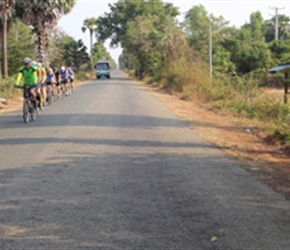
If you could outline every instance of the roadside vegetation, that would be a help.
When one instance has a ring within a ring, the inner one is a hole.
[[[121,67],[133,76],[158,85],[170,93],[174,93],[187,100],[197,100],[210,109],[225,111],[245,119],[257,121],[263,130],[280,138],[283,144],[290,143],[290,106],[283,103],[283,99],[266,93],[265,89],[271,77],[267,72],[268,69],[279,64],[290,62],[290,17],[283,15],[279,16],[279,40],[275,40],[275,19],[263,20],[262,15],[259,11],[252,13],[248,22],[239,28],[233,27],[222,16],[217,17],[207,12],[204,6],[200,5],[194,6],[186,13],[185,20],[181,23],[177,22],[177,17],[180,13],[172,4],[163,2],[159,0],[140,1],[120,0],[119,2],[109,5],[111,11],[98,19],[98,36],[102,41],[110,38],[112,46],[121,45],[124,50],[118,61]],[[210,78],[209,57],[210,26],[212,30],[212,60],[213,74]]]

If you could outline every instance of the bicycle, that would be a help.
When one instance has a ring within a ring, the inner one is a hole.
[[[33,97],[30,93],[30,91],[31,89],[36,87],[37,85],[24,86],[20,86],[14,85],[15,88],[23,89],[23,98],[24,96],[23,105],[23,115],[24,123],[28,123],[30,120],[34,121],[36,120],[37,110],[37,103],[34,102]]]
[[[55,95],[53,94],[55,91],[55,90],[51,84],[52,83],[48,84],[47,85],[47,102],[48,106],[51,106],[54,101],[55,103]]]
[[[61,99],[63,99],[69,95],[68,80],[66,79],[62,79],[61,82]]]

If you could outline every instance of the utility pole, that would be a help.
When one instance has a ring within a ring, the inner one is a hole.
[[[210,58],[209,62],[210,66],[209,64],[210,70],[210,82],[212,82],[212,71],[213,73],[212,64],[212,26],[210,26],[209,33],[209,58]]]
[[[279,10],[285,9],[285,7],[281,8],[275,7],[270,7],[270,9],[275,10],[275,16],[274,14],[275,18],[275,40],[278,40],[279,38],[279,13],[278,15]]]

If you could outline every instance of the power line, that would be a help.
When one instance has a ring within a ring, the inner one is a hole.
[[[279,38],[279,14],[278,15],[279,10],[281,10],[285,9],[285,7],[281,8],[275,7],[270,7],[270,9],[275,10],[275,16],[274,14],[275,18],[275,40],[278,40]]]

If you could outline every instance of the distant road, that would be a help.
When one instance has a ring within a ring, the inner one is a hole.
[[[0,116],[0,249],[162,249],[166,250],[201,249],[290,249],[290,202],[257,180],[215,146],[207,142],[140,86],[128,79],[122,73],[115,73],[110,80],[93,81],[78,88],[73,96],[67,98],[45,109],[34,123],[24,124],[21,117],[21,110],[13,113]]]

